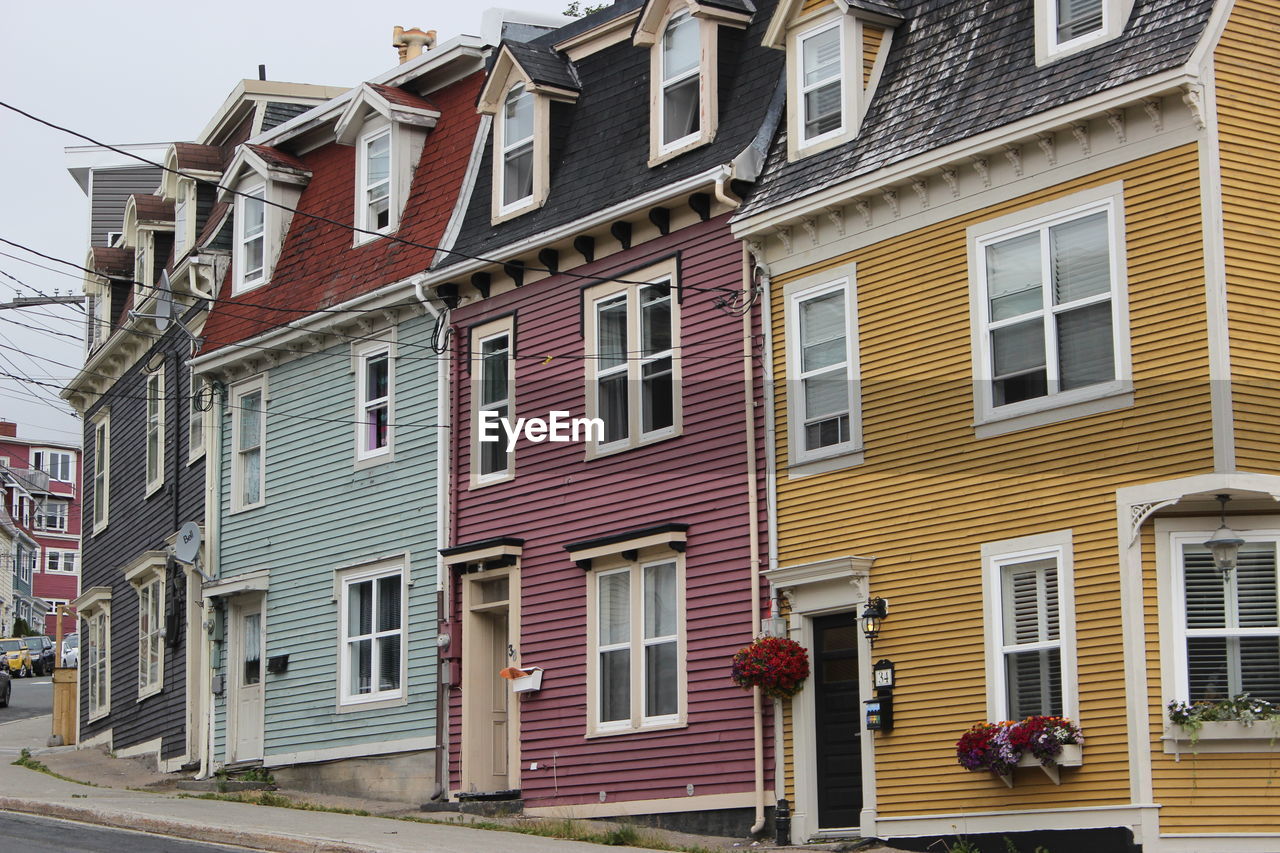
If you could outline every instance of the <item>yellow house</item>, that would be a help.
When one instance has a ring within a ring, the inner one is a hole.
[[[1280,703],[1280,618],[1277,593],[1280,499],[1276,366],[1280,310],[1280,4],[1272,0],[782,0],[765,40],[788,56],[787,120],[755,192],[734,221],[763,279],[771,384],[770,577],[779,626],[809,650],[814,674],[778,717],[779,778],[792,812],[792,840],[863,835],[922,850],[936,838],[964,836],[990,850],[1122,851],[1272,851],[1280,849],[1280,722],[1230,720],[1180,726],[1169,719],[1168,703],[1250,697]],[[1004,775],[960,766],[955,742],[973,723],[1066,715],[1083,729],[1084,743],[1045,768],[1032,760]],[[873,646],[858,617],[878,598],[886,605]],[[1233,568],[1203,544],[1212,538],[1241,540]],[[879,701],[881,730],[868,729],[866,701]]]

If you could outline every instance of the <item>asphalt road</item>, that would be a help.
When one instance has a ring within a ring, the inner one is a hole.
[[[222,845],[193,842],[157,835],[101,827],[94,825],[8,812],[0,811],[0,849],[24,853],[68,853],[72,851],[87,853],[118,853],[124,849],[132,853],[231,853],[248,849]]]
[[[52,713],[53,692],[51,677],[12,678],[12,688],[9,707],[0,709],[0,724],[36,716]]]

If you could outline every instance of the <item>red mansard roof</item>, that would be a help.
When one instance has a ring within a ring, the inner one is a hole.
[[[259,156],[270,166],[304,172],[309,171],[307,164],[290,154],[274,147],[248,143],[245,147],[251,150]]]
[[[132,197],[135,202],[137,221],[145,221],[174,222],[174,203],[153,195],[136,194]]]
[[[256,336],[284,324],[425,270],[431,262],[435,251],[381,238],[354,247],[355,148],[334,142],[295,158],[271,147],[253,146],[258,156],[288,156],[288,167],[309,170],[313,176],[303,191],[269,283],[234,297],[231,293],[232,270],[228,270],[204,330],[206,353]],[[439,245],[459,194],[480,119],[473,106],[484,78],[479,71],[435,93],[431,103],[401,90],[379,87],[379,94],[405,106],[435,108],[441,115],[435,127],[428,132],[395,236],[424,246]],[[209,222],[218,220],[218,208],[210,212]],[[324,217],[340,224],[321,221],[305,214]]]
[[[396,87],[370,83],[368,86],[390,103],[410,108],[430,110],[438,110],[439,108],[434,102]]]
[[[221,172],[223,167],[222,152],[218,146],[207,145],[185,142],[179,142],[174,144],[177,167],[180,171],[192,170],[210,172]]]
[[[91,249],[92,257],[91,267],[101,275],[131,277],[133,273],[135,253],[131,250],[117,248],[95,247]]]

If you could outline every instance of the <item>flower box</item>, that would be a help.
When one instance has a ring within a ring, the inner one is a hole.
[[[987,722],[974,724],[956,743],[957,761],[970,771],[988,770],[1008,786],[1013,787],[1013,770],[1019,767],[1040,767],[1055,785],[1060,784],[1060,767],[1082,766],[1084,737],[1080,727],[1068,719],[1047,715],[1034,715],[1019,721]]]
[[[1202,723],[1199,732],[1195,733],[1180,724],[1169,724],[1163,737],[1164,751],[1168,754],[1179,755],[1183,752],[1234,753],[1273,752],[1280,751],[1280,723],[1261,720],[1248,723],[1240,721],[1207,721]]]
[[[521,675],[510,677],[513,693],[523,693],[536,692],[540,690],[544,671],[541,667],[531,667]]]
[[[1030,754],[1023,754],[1016,767],[1039,767],[1056,786],[1061,784],[1059,771],[1060,767],[1077,767],[1083,765],[1083,745],[1063,744],[1061,753],[1052,765],[1043,765],[1038,758]],[[1009,787],[1013,787],[1012,775],[999,776]]]

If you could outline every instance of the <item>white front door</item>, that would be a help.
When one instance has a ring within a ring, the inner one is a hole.
[[[232,639],[228,675],[233,687],[229,710],[232,720],[230,762],[260,759],[263,753],[263,717],[262,604],[259,600],[252,603],[235,606],[232,611]]]

